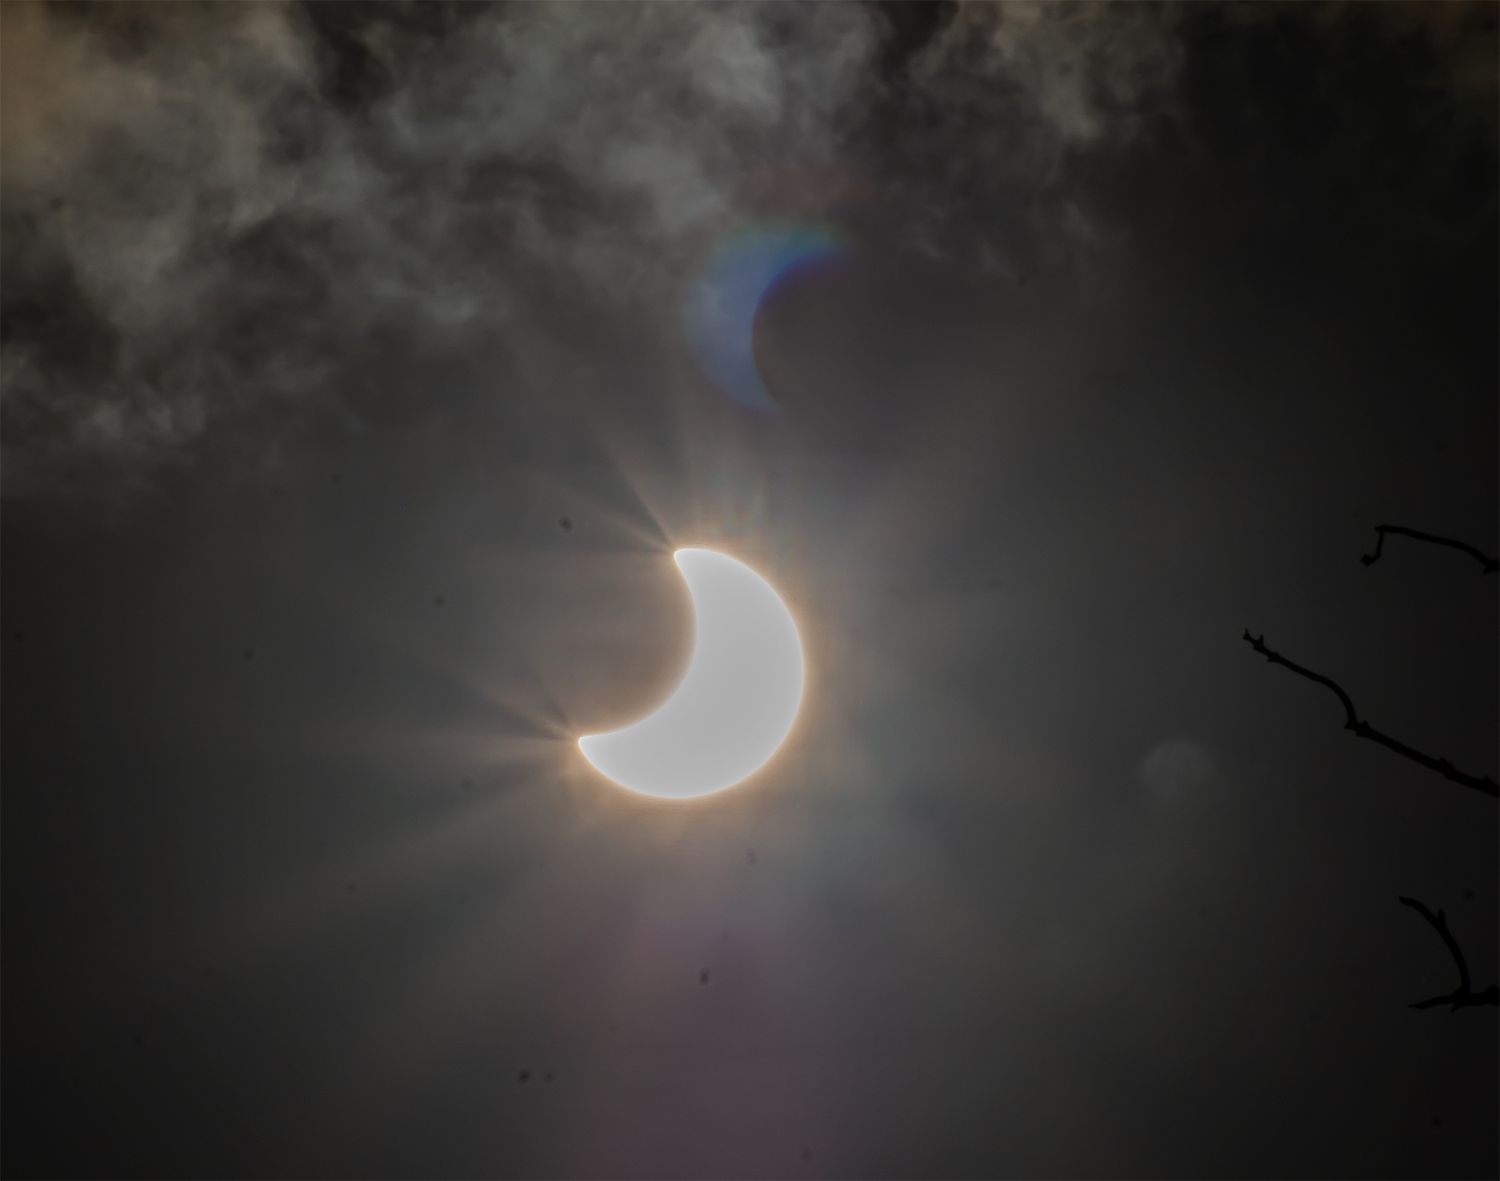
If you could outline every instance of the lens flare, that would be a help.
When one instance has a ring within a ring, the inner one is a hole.
[[[690,286],[682,306],[683,335],[705,375],[723,392],[744,408],[772,413],[778,409],[765,384],[754,357],[754,329],[757,315],[774,291],[796,272],[840,253],[843,247],[833,235],[820,228],[795,225],[746,227],[718,244],[710,254],[701,275]]]

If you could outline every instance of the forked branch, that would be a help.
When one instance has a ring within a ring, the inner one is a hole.
[[[1400,903],[1417,911],[1439,934],[1454,960],[1460,979],[1459,986],[1453,992],[1428,998],[1411,1004],[1411,1008],[1424,1009],[1447,1004],[1451,1011],[1466,1007],[1489,1005],[1500,1006],[1500,986],[1493,984],[1479,993],[1472,990],[1468,968],[1460,947],[1448,927],[1445,914],[1440,910],[1435,913],[1422,902],[1411,897],[1399,896]]]
[[[1345,729],[1374,742],[1455,782],[1492,798],[1500,799],[1500,786],[1489,776],[1477,776],[1459,770],[1446,759],[1424,753],[1386,734],[1361,719],[1349,693],[1333,679],[1290,660],[1266,645],[1263,635],[1256,638],[1246,628],[1242,638],[1271,663],[1281,665],[1297,675],[1321,685],[1337,697],[1345,713]],[[1465,958],[1441,910],[1435,913],[1417,899],[1401,896],[1400,903],[1417,911],[1441,937],[1459,972],[1459,985],[1454,991],[1412,1003],[1411,1008],[1424,1009],[1447,1005],[1452,1012],[1465,1007],[1500,1006],[1500,986],[1493,984],[1481,992],[1474,992]],[[1500,565],[1495,558],[1463,542],[1396,525],[1378,525],[1375,551],[1360,558],[1367,567],[1380,559],[1387,534],[1402,535],[1425,543],[1460,550],[1479,562],[1484,574],[1494,574]]]
[[[1373,552],[1361,556],[1362,563],[1367,566],[1372,565],[1382,557],[1383,545],[1387,534],[1394,534],[1408,537],[1434,545],[1456,549],[1469,555],[1479,562],[1485,575],[1500,571],[1500,561],[1467,543],[1402,526],[1384,524],[1376,526],[1377,544]]]
[[[1286,668],[1296,674],[1323,686],[1336,695],[1343,707],[1346,715],[1344,728],[1359,737],[1370,740],[1441,775],[1447,779],[1493,798],[1500,798],[1500,784],[1490,777],[1473,775],[1458,769],[1447,759],[1427,754],[1384,733],[1360,718],[1349,694],[1334,680],[1294,662],[1268,647],[1263,636],[1255,637],[1246,629],[1241,637],[1270,662]]]

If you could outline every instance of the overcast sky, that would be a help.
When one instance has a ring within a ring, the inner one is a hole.
[[[1457,983],[1443,942],[1398,896],[1443,909],[1479,988],[1497,980],[1497,806],[1347,731],[1334,696],[1251,653],[1242,629],[1345,686],[1371,723],[1478,776],[1497,774],[1497,579],[1463,554],[1393,537],[1376,565],[1359,563],[1387,521],[1499,549],[1496,7],[1458,4],[1187,6],[729,4],[3,6],[0,11],[3,636],[4,1171],[11,1176],[1494,1176],[1500,1167],[1497,1008],[1408,1009]],[[806,703],[787,746],[747,785],[685,807],[631,797],[588,769],[572,740],[651,710],[682,672],[692,615],[671,547],[719,545],[759,568],[797,613],[810,665]]]

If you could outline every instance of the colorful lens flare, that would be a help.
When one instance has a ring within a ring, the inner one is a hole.
[[[842,246],[830,232],[816,227],[790,225],[746,227],[717,245],[683,301],[682,318],[685,337],[704,374],[724,393],[746,409],[774,413],[778,408],[761,375],[754,356],[754,328],[759,311],[782,282],[809,265],[841,253]]]

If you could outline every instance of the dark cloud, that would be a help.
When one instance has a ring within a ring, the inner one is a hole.
[[[8,441],[54,440],[98,451],[159,456],[189,444],[215,421],[266,404],[293,418],[340,383],[342,366],[370,340],[420,341],[428,354],[476,336],[525,338],[532,304],[583,283],[600,301],[625,303],[672,281],[674,255],[728,216],[738,186],[784,151],[828,155],[836,111],[850,99],[874,39],[864,10],[823,6],[773,16],[755,8],[666,6],[533,7],[502,11],[389,6],[179,8],[73,13],[22,5],[7,9],[6,242]],[[83,337],[85,360],[58,338]]]
[[[1494,201],[1482,146],[1493,129],[1494,66],[1483,55],[1485,10],[1449,5],[1329,8],[1308,15],[1134,4],[934,6],[919,19],[877,6],[616,5],[62,6],[6,6],[4,410],[12,492],[64,451],[148,463],[185,457],[214,424],[264,417],[282,434],[330,413],[408,422],[447,400],[414,390],[401,372],[444,373],[427,384],[458,389],[479,340],[508,350],[516,381],[558,379],[545,340],[566,338],[553,307],[578,296],[616,308],[664,307],[714,235],[755,217],[793,214],[864,230],[883,252],[906,250],[1025,283],[1039,271],[1085,267],[1119,249],[1118,186],[1106,180],[1132,148],[1200,143],[1223,171],[1235,127],[1254,182],[1255,156],[1289,126],[1351,158],[1311,153],[1309,167],[1425,210],[1438,225],[1483,217]],[[1289,99],[1267,103],[1248,69],[1283,71]],[[1259,48],[1217,65],[1228,43]],[[1426,135],[1434,125],[1470,133]]]

